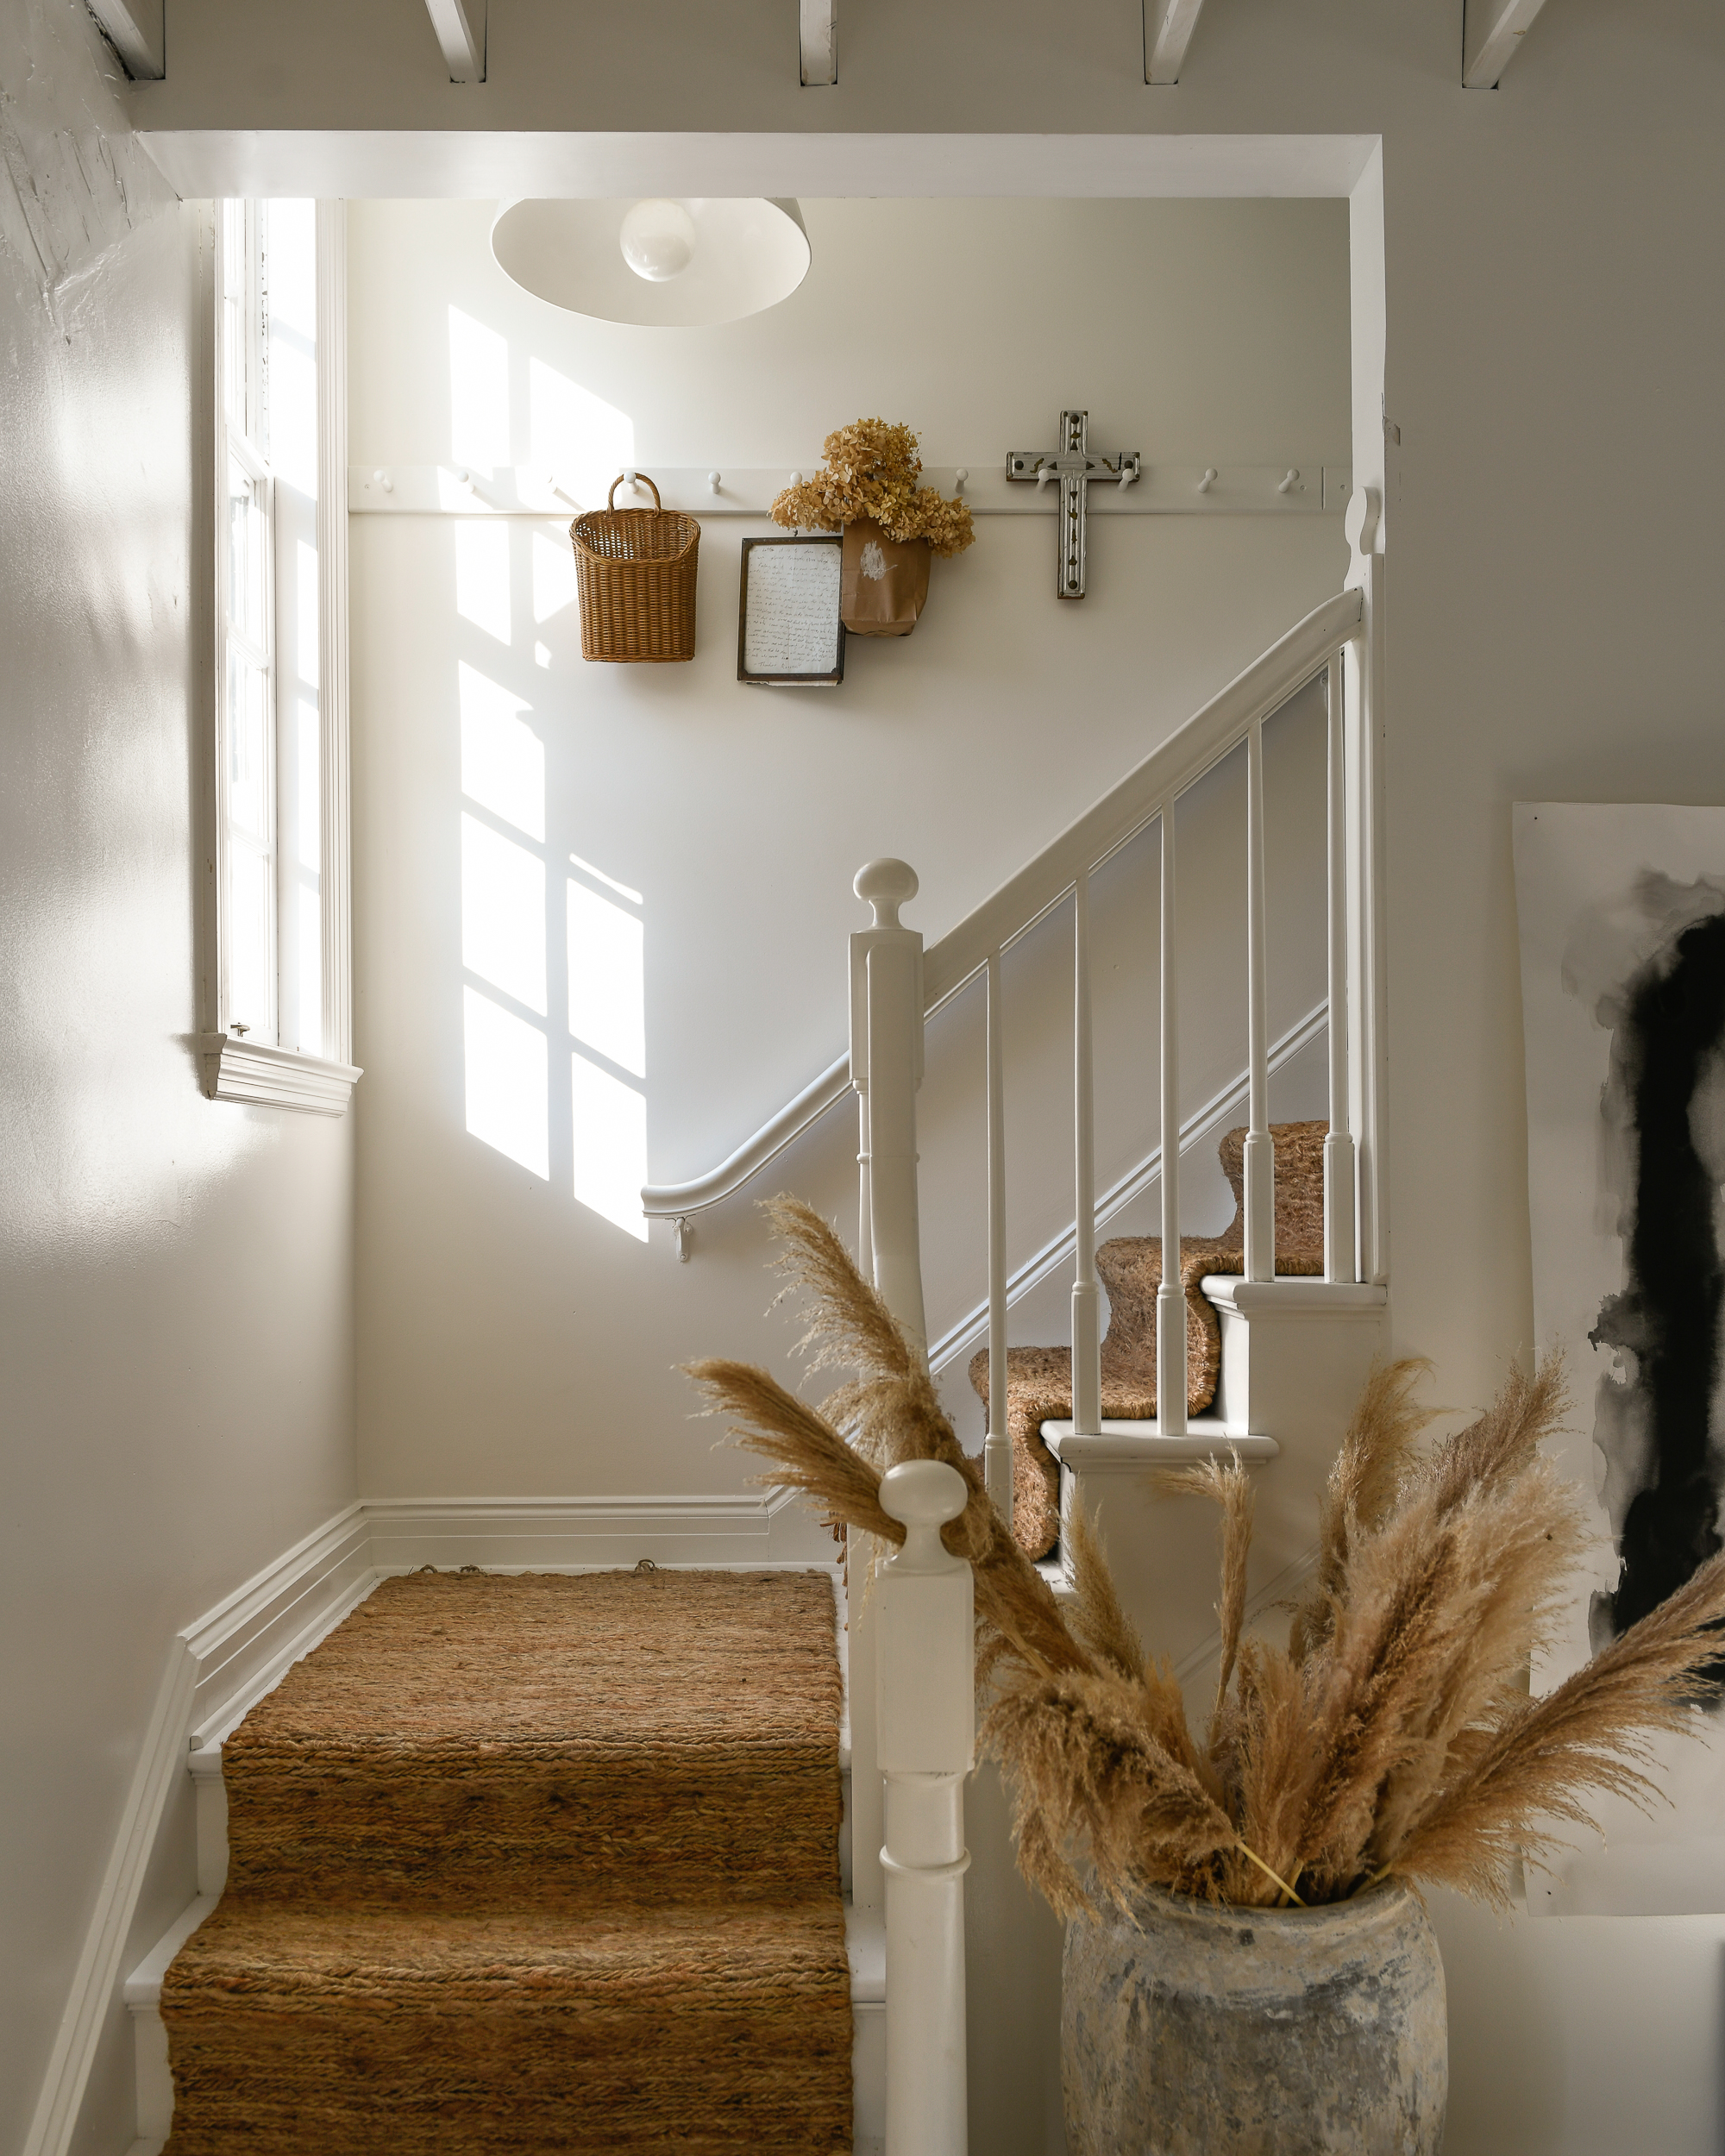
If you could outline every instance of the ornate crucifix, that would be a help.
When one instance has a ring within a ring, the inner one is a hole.
[[[1057,592],[1061,599],[1082,599],[1085,594],[1088,484],[1093,479],[1113,479],[1122,489],[1141,476],[1141,453],[1120,453],[1113,460],[1088,450],[1088,411],[1063,411],[1060,417],[1060,448],[1053,452],[1012,452],[1007,457],[1007,475],[1012,480],[1034,480],[1039,489],[1055,479],[1059,484],[1057,561]]]

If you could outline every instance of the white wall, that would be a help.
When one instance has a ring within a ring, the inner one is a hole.
[[[1722,787],[1716,518],[1725,440],[1714,421],[1725,301],[1725,23],[1715,0],[1550,0],[1496,93],[1461,90],[1462,0],[1211,0],[1177,90],[1147,90],[1139,78],[1138,10],[886,0],[848,16],[838,91],[798,91],[788,10],[712,11],[669,0],[646,38],[633,20],[534,3],[499,12],[491,78],[481,92],[443,81],[416,9],[357,10],[337,0],[272,16],[208,0],[176,0],[175,22],[197,37],[175,81],[135,95],[142,124],[234,130],[215,147],[183,140],[165,154],[272,168],[284,188],[327,184],[340,160],[379,192],[515,187],[532,157],[578,172],[634,169],[734,170],[766,192],[1023,191],[1033,168],[1062,193],[1177,187],[1198,165],[1236,188],[1308,151],[1314,186],[1357,172],[1347,140],[1383,137],[1383,218],[1360,220],[1387,274],[1387,399],[1401,439],[1388,475],[1390,1145],[1395,1325],[1400,1346],[1438,1356],[1446,1399],[1480,1400],[1532,1332],[1509,804],[1516,798],[1719,801]],[[1721,2140],[1720,1926],[1715,1920],[1565,1920],[1509,1926],[1443,1908],[1452,2010],[1452,2156],[1700,2156]],[[1376,375],[1362,375],[1356,408],[1356,471],[1383,468]],[[706,130],[678,142],[513,136],[506,129]],[[386,127],[448,130],[436,141],[288,131]],[[1278,160],[1258,159],[1251,137],[1299,138]]]
[[[841,689],[775,693],[735,681],[738,540],[768,526],[712,517],[702,536],[699,649],[689,667],[602,667],[580,659],[564,526],[364,514],[353,519],[361,1168],[361,1431],[367,1492],[734,1488],[744,1464],[710,1448],[673,1364],[699,1351],[782,1353],[783,1322],[762,1324],[764,1244],[749,1194],[699,1221],[696,1259],[680,1267],[662,1227],[647,1244],[572,1200],[567,1044],[558,1000],[563,874],[571,852],[643,896],[649,1173],[668,1181],[710,1168],[845,1046],[845,937],[867,918],[849,887],[862,861],[897,852],[923,877],[911,918],[932,941],[1339,581],[1346,558],[1336,518],[1112,518],[1092,528],[1090,596],[1075,606],[1053,596],[1051,519],[984,517],[970,552],[936,565],[928,611],[908,641],[851,641]],[[487,204],[355,204],[350,220],[353,455],[359,465],[555,461],[617,465],[812,466],[825,432],[863,411],[909,419],[930,461],[985,468],[1051,435],[1061,404],[1088,399],[1095,441],[1170,461],[1336,463],[1347,440],[1346,235],[1341,204],[813,203],[806,203],[814,268],[792,301],[746,323],[673,335],[583,322],[520,293],[490,260]],[[518,747],[545,759],[545,843],[496,815],[485,820],[529,864],[549,860],[550,1142],[541,1174],[467,1134],[462,1061],[461,721],[499,691],[522,705]],[[936,1331],[981,1294],[981,1239],[962,1231],[981,1186],[930,1186],[930,1306]],[[1136,949],[1138,1018],[1151,1006],[1156,927],[1138,863],[1098,893],[1105,1004],[1115,959]],[[841,1109],[762,1181],[854,1213],[854,1119]],[[1026,1159],[1013,1242],[1026,1255],[1070,1197],[1069,1146],[1018,1123]],[[1026,248],[1062,250],[1087,298],[1079,351],[1060,310],[1022,308],[1015,273]],[[1103,1151],[1139,1160],[1153,1143],[1152,1087],[1122,1069]],[[1019,1038],[1028,1099],[1036,1026],[1051,1015],[1069,1058],[1070,1016],[1026,953]],[[1188,855],[1193,904],[1238,913],[1239,852]],[[495,548],[495,586],[467,585],[462,547]],[[489,348],[499,388],[480,399],[464,386]],[[1216,1082],[1193,1058],[1194,1099]],[[560,440],[558,411],[586,415]]]
[[[202,349],[198,211],[175,204],[114,107],[104,52],[83,8],[68,0],[19,0],[0,21],[0,920],[4,953],[0,1156],[0,1356],[5,1373],[0,1517],[0,1727],[7,1733],[0,1777],[0,2148],[22,2140],[173,1633],[354,1495],[350,1295],[351,1125],[204,1100],[193,1065],[196,758],[207,717],[202,571],[210,523],[193,503],[194,383]],[[132,2134],[124,2026],[109,2028],[78,2146],[110,2156]],[[189,1877],[154,1879],[140,1932],[185,1905]]]

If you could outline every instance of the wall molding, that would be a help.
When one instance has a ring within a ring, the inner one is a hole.
[[[356,1501],[273,1560],[173,1638],[21,2156],[68,2156],[103,2028],[124,1986],[126,1945],[164,1814],[191,1752],[219,1743],[251,1706],[386,1577],[426,1564],[579,1572],[632,1564],[645,1557],[669,1568],[831,1569],[835,1551],[830,1535],[787,1489],[748,1493],[582,1497],[399,1497]]]

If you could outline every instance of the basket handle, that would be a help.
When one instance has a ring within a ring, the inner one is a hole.
[[[662,505],[658,488],[654,481],[645,473],[637,472],[633,476],[633,483],[638,486],[643,484],[653,492],[656,513],[662,514]],[[612,511],[616,490],[630,474],[619,473],[618,479],[612,482],[607,499],[607,511]]]

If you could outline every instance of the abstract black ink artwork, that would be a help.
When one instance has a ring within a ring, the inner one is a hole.
[[[1595,1018],[1612,1033],[1609,1074],[1601,1098],[1603,1178],[1617,1196],[1625,1283],[1602,1303],[1589,1341],[1614,1352],[1620,1374],[1600,1378],[1594,1435],[1626,1504],[1616,1522],[1620,1566],[1615,1588],[1593,1595],[1589,1632],[1595,1651],[1658,1605],[1721,1547],[1722,1462],[1717,1415],[1725,1282],[1720,1234],[1720,1196],[1725,1163],[1725,893],[1710,878],[1684,887],[1648,870],[1637,879],[1633,903],[1656,943],[1650,956],[1601,997]],[[1599,954],[1585,948],[1592,923],[1579,922],[1570,956],[1580,972]]]
[[[1679,1587],[1725,1539],[1725,808],[1540,803],[1513,810],[1525,1070],[1534,1326],[1523,1351],[1561,1349],[1567,1363],[1572,1407],[1551,1453],[1587,1498],[1596,1536],[1552,1635],[1536,1654],[1533,1689],[1547,1692]],[[1528,1908],[1582,1915],[1725,1914],[1725,1633],[1709,1695],[1695,1702],[1688,1733],[1659,1737],[1652,1764],[1673,1801],[1645,1812],[1615,1796],[1601,1812],[1607,1835],[1527,1885]]]

